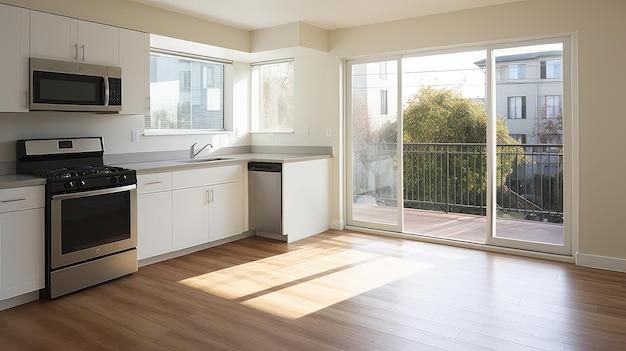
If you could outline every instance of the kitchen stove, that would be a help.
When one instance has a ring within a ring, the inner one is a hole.
[[[17,173],[46,178],[45,235],[46,259],[46,287],[40,292],[43,297],[53,298],[132,273],[137,271],[136,173],[133,169],[103,165],[104,148],[101,136],[83,138],[18,140],[16,147],[17,154],[16,163]]]

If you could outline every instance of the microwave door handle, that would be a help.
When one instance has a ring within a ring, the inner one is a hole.
[[[104,106],[108,106],[109,104],[110,90],[109,85],[109,81],[108,76],[104,76],[104,85],[105,89],[104,94]]]

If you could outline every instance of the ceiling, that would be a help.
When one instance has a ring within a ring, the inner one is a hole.
[[[256,30],[294,22],[303,22],[323,29],[330,30],[391,21],[487,6],[516,2],[525,0],[312,0],[168,0],[130,0],[136,2],[204,19],[218,23],[247,30]]]

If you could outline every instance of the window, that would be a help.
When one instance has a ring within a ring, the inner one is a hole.
[[[513,64],[508,66],[508,75],[509,80],[513,80],[524,79],[526,78],[526,65],[524,64]]]
[[[387,62],[380,62],[379,67],[380,65],[380,79],[382,80],[386,80],[387,78]]]
[[[541,68],[541,79],[553,79],[562,77],[561,70],[561,59],[552,59],[550,60],[544,60],[540,62]]]
[[[252,64],[252,115],[253,131],[293,131],[294,125],[294,64],[293,60],[285,60],[266,63]]]
[[[526,134],[509,134],[510,137],[514,139],[520,144],[526,144]]]
[[[561,95],[549,95],[544,97],[544,102],[545,118],[562,118],[561,113]]]
[[[512,97],[508,97],[508,119],[526,119],[526,96],[514,96]]]
[[[387,90],[381,90],[380,93],[380,114],[383,115],[387,115],[388,113],[388,94]]]
[[[150,115],[145,117],[145,130],[224,130],[224,74],[227,63],[213,61],[213,59],[158,50],[152,50],[150,58]]]

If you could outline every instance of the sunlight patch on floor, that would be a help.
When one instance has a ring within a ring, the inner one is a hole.
[[[307,249],[283,254],[265,259],[186,279],[179,283],[228,299],[236,299],[277,287],[353,264],[372,259],[379,255],[351,249],[341,249],[336,252],[329,254],[327,249]]]
[[[297,319],[358,295],[432,267],[432,265],[393,257],[384,257],[378,254],[347,248],[339,248],[332,250],[317,248],[311,248],[291,252],[185,279],[178,282],[185,285],[225,299],[238,300],[244,305],[289,319]]]
[[[297,319],[320,310],[397,280],[411,275],[431,267],[431,265],[390,257],[377,259],[373,261],[361,264],[273,292],[262,295],[243,302],[243,304],[263,311],[291,319]]]

